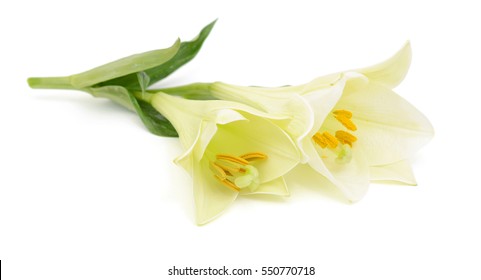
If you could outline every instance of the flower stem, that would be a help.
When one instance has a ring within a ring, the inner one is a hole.
[[[27,82],[31,88],[40,89],[78,89],[71,85],[69,76],[64,76],[66,77],[34,77],[28,78]]]
[[[139,100],[145,101],[146,102],[150,104],[151,104],[152,98],[154,94],[155,96],[155,92],[149,91],[150,92],[145,92],[137,91],[133,93],[135,97]]]

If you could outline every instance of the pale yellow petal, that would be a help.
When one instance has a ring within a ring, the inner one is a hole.
[[[369,168],[365,159],[361,151],[353,151],[353,154],[351,162],[342,164],[337,163],[335,159],[321,158],[318,153],[315,146],[312,144],[306,144],[304,146],[308,154],[311,155],[308,164],[316,171],[325,177],[330,181],[338,188],[340,189],[347,199],[354,202],[360,200],[367,192],[369,185]]]
[[[290,196],[287,186],[283,177],[279,177],[275,179],[261,184],[259,186],[256,190],[252,192],[247,189],[243,190],[241,193],[242,195],[263,194],[273,195],[280,196]]]
[[[242,113],[248,121],[239,121],[233,122],[223,125],[218,125],[218,130],[216,134],[212,139],[207,150],[222,154],[239,155],[255,152],[261,152],[267,155],[268,159],[256,161],[255,166],[259,171],[261,183],[273,180],[281,176],[290,170],[299,162],[300,154],[295,144],[285,132],[267,119],[246,113]]]
[[[385,165],[377,166],[370,166],[370,177],[371,181],[394,181],[404,183],[410,185],[417,185],[414,175],[412,171],[411,164],[406,160],[401,161]]]
[[[311,108],[304,98],[300,96],[306,89],[311,90],[307,85],[296,86],[294,87],[290,86],[271,88],[238,86],[226,84],[220,82],[216,82],[211,85],[210,89],[214,97],[218,98],[242,103],[257,109],[268,114],[268,118],[279,117],[283,117],[274,122],[283,129],[300,145],[300,141],[307,135],[313,125],[314,119],[314,115]],[[302,153],[303,161],[306,161],[306,157]]]
[[[199,136],[202,119],[197,115],[192,113],[198,111],[197,104],[184,99],[159,92],[158,94],[152,94],[151,101],[152,106],[170,121],[179,135],[179,138],[183,146],[187,149],[193,146],[196,140]]]
[[[208,161],[204,160],[194,165],[193,171],[194,196],[196,207],[196,220],[199,225],[207,223],[218,216],[236,199],[238,192],[230,189],[222,184],[217,180],[214,177],[208,166]]]
[[[411,61],[411,47],[408,41],[397,53],[387,60],[383,62],[366,68],[355,70],[353,70],[363,74],[368,77],[370,81],[378,83],[390,88],[396,87],[404,78],[408,72]]]
[[[347,80],[349,79],[347,75],[338,75],[338,79],[334,82],[328,87],[320,88],[310,91],[302,96],[306,101],[308,103],[314,117],[314,121],[312,126],[307,134],[309,138],[317,132],[321,127],[324,121],[334,107],[338,102],[343,94],[343,90]]]
[[[333,183],[341,189],[349,200],[354,202],[360,200],[367,192],[369,185],[369,167],[365,157],[360,150],[352,150],[352,160],[347,163],[340,163],[336,162],[335,158],[331,157],[322,160],[335,179]]]
[[[353,113],[352,121],[358,126],[355,135],[358,139],[353,149],[357,148],[362,149],[368,161],[370,166],[379,165],[383,165],[400,161],[411,157],[424,145],[433,137],[434,131],[432,125],[424,115],[408,102],[388,88],[374,83],[369,83],[364,87],[356,88],[356,92],[343,95],[340,102],[336,106],[337,109],[346,109]]]

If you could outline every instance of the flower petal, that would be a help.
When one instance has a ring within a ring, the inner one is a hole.
[[[402,49],[397,52],[394,56],[383,62],[366,68],[355,70],[354,71],[361,73],[368,77],[370,81],[378,83],[383,85],[389,88],[393,88],[397,86],[403,80],[407,73],[411,62],[411,47],[409,42],[406,42]]]
[[[341,97],[343,92],[344,87],[349,76],[350,78],[350,72],[348,76],[343,74],[337,75],[337,79],[333,81],[329,87],[319,88],[307,92],[303,97],[310,106],[309,106],[314,115],[314,122],[308,134],[309,138],[317,132],[321,127],[326,117],[337,103]]]
[[[243,195],[262,194],[266,194],[280,196],[289,196],[290,194],[288,190],[287,186],[283,177],[280,177],[273,180],[266,182],[262,183],[256,190],[252,192],[248,189],[243,190],[241,193]]]
[[[195,157],[201,159],[207,147],[216,133],[218,128],[216,124],[227,124],[232,122],[241,121],[248,121],[243,115],[238,112],[234,110],[228,109],[223,109],[211,112],[210,112],[212,120],[213,118],[215,122],[209,121],[203,121],[201,127],[200,137],[196,143],[197,147],[195,150]],[[189,153],[188,150],[185,154]]]
[[[353,151],[352,160],[348,163],[339,164],[333,159],[322,159],[319,155],[314,145],[311,140],[311,144],[304,144],[309,155],[311,155],[308,163],[311,167],[329,180],[344,193],[347,199],[354,202],[360,200],[367,192],[369,185],[369,169],[365,158],[362,154],[362,151]]]
[[[301,152],[301,162],[304,163],[308,161],[307,155],[304,151],[302,145],[302,141],[305,137],[309,137],[317,131],[321,125],[323,120],[341,96],[345,82],[349,75],[343,73],[339,74],[333,74],[318,78],[308,83],[297,86],[290,86],[271,88],[236,86],[218,82],[211,85],[211,91],[214,96],[221,99],[237,101],[248,105],[267,113],[286,117],[286,119],[274,122],[287,132],[296,142]],[[355,72],[353,75],[365,77]]]
[[[360,200],[367,192],[369,185],[369,168],[365,156],[362,155],[362,151],[358,150],[354,150],[352,153],[352,160],[348,163],[337,163],[334,158],[329,158],[322,160],[335,179],[333,183],[343,191],[348,199],[354,202]]]
[[[314,115],[309,105],[304,98],[299,96],[306,89],[307,85],[303,85],[294,87],[290,86],[271,88],[237,86],[218,82],[212,84],[210,88],[212,95],[217,98],[239,102],[250,106],[270,115],[266,116],[270,118],[274,116],[282,117],[283,118],[274,122],[287,132],[298,144],[302,152],[301,143],[301,139],[306,136],[313,124],[314,120]],[[302,154],[303,161],[307,160],[306,156]]]
[[[214,219],[218,216],[236,199],[238,192],[230,189],[222,184],[217,180],[214,177],[208,166],[208,160],[201,160],[198,164],[194,164],[193,173],[194,196],[196,207],[196,220],[199,225],[205,224]]]
[[[158,92],[160,93],[153,94],[151,98],[151,105],[171,122],[179,135],[179,138],[185,149],[191,147],[199,136],[201,123],[202,119],[192,113],[198,111],[197,102],[190,102],[192,101]]]
[[[265,153],[268,157],[266,160],[260,160],[254,164],[259,171],[260,181],[262,183],[278,178],[293,168],[299,161],[299,151],[288,135],[282,130],[267,119],[247,113],[242,113],[248,121],[239,121],[233,122],[223,125],[218,125],[218,130],[216,134],[212,139],[207,150],[234,155],[240,155],[248,153],[257,152]]]
[[[410,163],[406,160],[397,162],[386,165],[376,166],[370,166],[370,179],[373,181],[395,181],[403,183],[410,185],[417,185]]]
[[[410,157],[433,137],[434,131],[432,126],[426,117],[408,102],[391,90],[381,85],[373,83],[369,83],[363,87],[357,87],[355,93],[351,93],[347,92],[336,106],[336,109],[346,109],[353,113],[352,121],[357,125],[358,129],[355,133],[358,140],[356,144],[364,153],[368,159],[370,166],[379,165],[383,165],[400,161]]]

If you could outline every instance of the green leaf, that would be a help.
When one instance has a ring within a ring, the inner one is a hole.
[[[190,41],[182,42],[177,53],[168,61],[155,67],[149,69],[143,70],[150,79],[149,86],[163,79],[194,58],[199,51],[203,44],[203,43],[210,33],[216,21],[213,22],[204,27],[196,38]],[[128,75],[107,81],[98,84],[98,86],[113,85],[120,85],[127,88],[135,90],[141,90],[138,80],[136,72]]]
[[[132,111],[136,111],[135,107],[131,99],[131,95],[129,91],[123,87],[119,86],[104,86],[106,87],[85,88],[84,91],[89,92],[93,97],[107,98],[114,102],[123,106]]]
[[[147,87],[163,79],[194,58],[210,33],[216,21],[213,21],[202,29],[198,36],[192,40],[181,43],[179,39],[169,48],[150,51],[129,56],[100,66],[87,71],[69,76],[57,77],[32,77],[27,80],[31,88],[56,89],[78,89],[83,90],[90,87],[117,86],[122,86],[129,89],[138,90],[142,89],[138,81],[137,73],[144,72],[149,79]]]
[[[162,64],[168,61],[176,55],[180,47],[180,40],[178,39],[170,48],[155,50],[133,55],[111,62],[81,73],[70,76],[70,83],[76,88],[82,88],[91,86],[103,82],[131,74],[137,75],[136,73]]]
[[[137,100],[137,104],[136,109],[144,124],[148,129],[152,133],[161,136],[174,137],[178,137],[178,134],[173,126],[169,121],[147,102],[139,100]]]
[[[170,122],[147,102],[142,100],[150,94],[146,91],[149,86],[166,77],[195,57],[212,29],[216,20],[202,29],[199,35],[191,41],[183,42],[177,41],[169,48],[151,51],[123,58],[75,75],[60,77],[36,77],[28,79],[29,85],[34,88],[77,89],[87,92],[96,97],[107,98],[137,113],[150,132],[157,135],[175,137],[179,136]],[[181,93],[191,96],[198,96],[197,90],[207,91],[205,86],[200,86],[195,89],[186,89]],[[134,95],[138,93],[138,98]]]
[[[83,89],[96,97],[101,97],[108,98],[117,103],[137,113],[148,130],[155,135],[171,137],[178,137],[178,134],[170,122],[147,102],[137,99],[132,91],[120,86],[106,86],[102,87],[88,88]]]

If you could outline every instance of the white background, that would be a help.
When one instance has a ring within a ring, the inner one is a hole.
[[[4,279],[182,279],[166,275],[171,266],[250,268],[260,270],[262,266],[315,266],[316,276],[301,279],[481,279],[480,202],[480,148],[479,83],[480,65],[479,8],[469,1],[295,1],[218,1],[43,1],[3,1],[0,5],[1,52],[0,149],[0,257]],[[291,197],[284,199],[240,198],[220,218],[205,226],[195,226],[191,178],[171,160],[182,151],[177,139],[161,138],[148,133],[137,116],[105,100],[95,99],[81,92],[28,89],[26,78],[30,76],[49,76],[73,74],[130,54],[168,46],[178,37],[188,41],[205,25],[216,18],[220,18],[197,58],[158,86],[169,86],[198,81],[208,82],[218,80],[237,84],[273,86],[302,83],[328,73],[371,65],[389,57],[409,39],[413,49],[413,62],[407,78],[396,90],[429,117],[436,130],[436,137],[413,160],[418,186],[373,184],[367,196],[357,204],[348,204],[334,188],[315,185],[305,180],[294,182],[290,176]],[[264,276],[260,279],[284,279]]]

